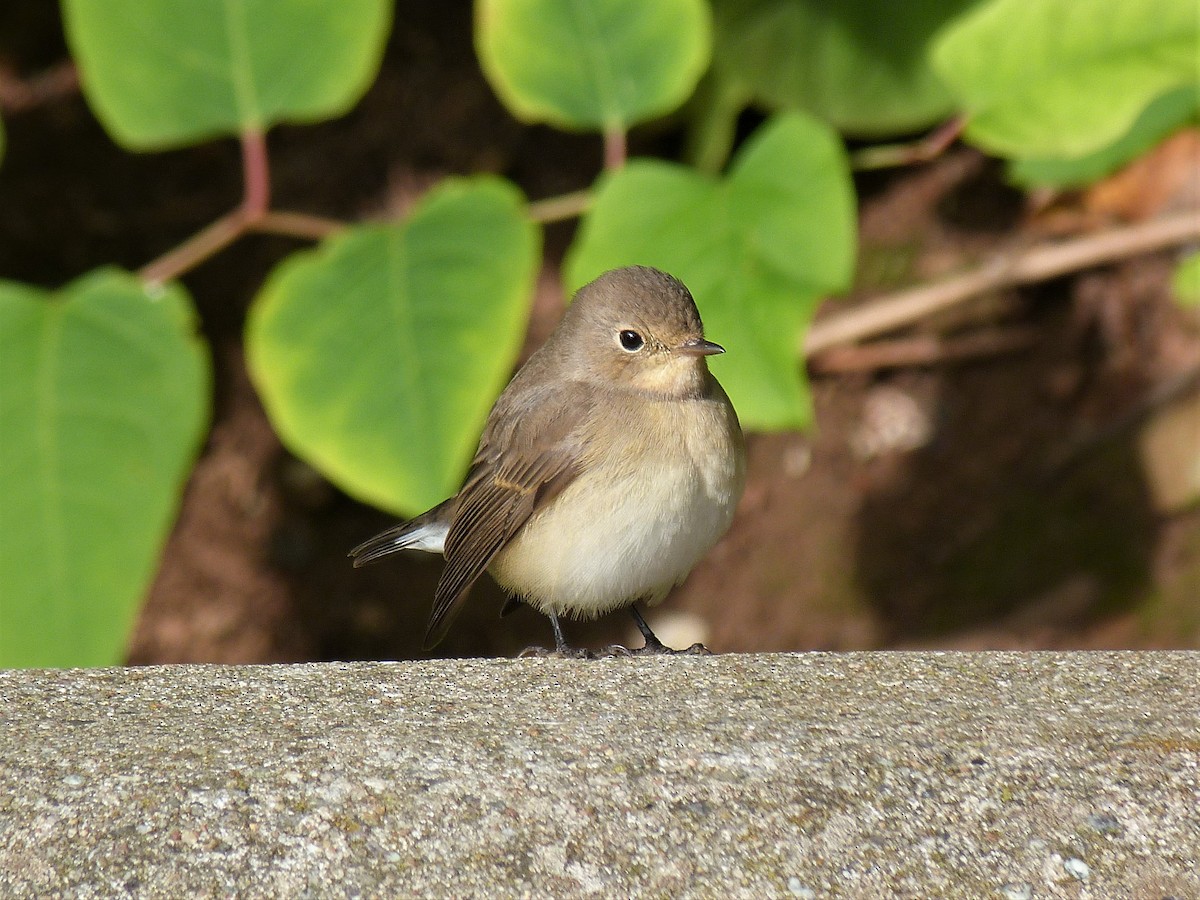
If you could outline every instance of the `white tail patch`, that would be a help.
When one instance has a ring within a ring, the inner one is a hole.
[[[435,522],[420,525],[397,540],[397,549],[417,550],[444,554],[444,546],[449,527],[449,523],[439,523]]]

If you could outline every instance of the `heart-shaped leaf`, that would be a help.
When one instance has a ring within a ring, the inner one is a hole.
[[[207,352],[195,332],[193,311],[186,293],[173,283],[151,294],[130,274],[109,270],[91,274],[54,293],[11,282],[0,282],[0,537],[0,666],[82,666],[118,663],[135,613],[150,580],[208,418],[209,376]]]
[[[250,368],[273,424],[287,446],[352,495],[401,514],[415,513],[456,491],[492,403],[509,375],[522,339],[539,258],[539,232],[525,215],[523,198],[508,182],[486,177],[445,181],[428,195],[405,223],[357,227],[327,241],[317,250],[292,256],[274,271],[250,311],[246,337]]]
[[[935,68],[963,102],[969,115],[967,137],[991,151],[1009,156],[1064,158],[1092,153],[1126,133],[1150,101],[1172,88],[1196,83],[1200,24],[1195,0],[1156,0],[1152,3],[1103,0],[991,0],[959,18],[940,35],[932,52]]]
[[[810,399],[798,359],[803,333],[821,296],[847,288],[852,273],[855,243],[854,195],[847,162],[839,139],[829,128],[806,116],[794,113],[777,116],[761,127],[735,158],[727,178],[716,180],[675,164],[639,159],[602,179],[594,202],[568,255],[565,270],[570,285],[577,288],[607,269],[632,264],[652,264],[681,278],[694,293],[710,338],[725,345],[729,354],[714,361],[714,368],[747,427],[757,429],[804,427],[811,419]]]
[[[391,5],[387,0],[235,0],[63,0],[65,26],[86,98],[114,140],[133,150],[151,150],[193,143],[216,136],[264,129],[280,121],[306,122],[339,115],[353,106],[375,76],[390,23]]]
[[[580,129],[620,128],[671,111],[688,98],[708,63],[711,46],[710,12],[703,0],[476,0],[476,48],[485,72],[495,91],[515,115],[527,121]]]

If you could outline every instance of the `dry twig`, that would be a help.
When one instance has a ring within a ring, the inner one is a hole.
[[[973,271],[938,282],[878,297],[861,306],[816,322],[808,331],[803,350],[810,356],[837,346],[855,343],[905,326],[982,293],[1035,282],[1177,245],[1200,242],[1200,210],[1189,210],[1172,216],[1049,245],[1034,247],[1015,255],[988,263]]]
[[[830,348],[811,358],[808,363],[813,370],[823,373],[842,373],[871,371],[884,368],[931,365],[989,357],[1024,350],[1037,342],[1039,330],[1025,325],[984,330],[951,338],[928,335],[874,342],[862,346],[850,345]]]

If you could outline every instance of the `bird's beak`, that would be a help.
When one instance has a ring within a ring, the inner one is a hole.
[[[699,338],[692,338],[683,342],[676,347],[676,351],[687,355],[702,356],[709,356],[724,353],[725,349],[721,345]]]

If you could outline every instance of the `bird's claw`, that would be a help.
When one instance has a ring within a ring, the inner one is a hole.
[[[666,655],[670,656],[691,655],[698,655],[702,656],[713,655],[711,651],[701,643],[697,642],[686,648],[678,650],[667,646],[658,641],[647,641],[643,647],[630,651],[633,656],[647,656]]]
[[[597,658],[630,657],[637,651],[632,650],[620,644],[613,644],[604,648],[597,652]]]

